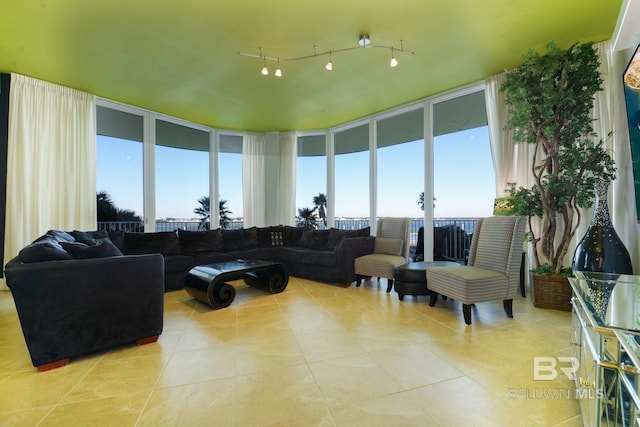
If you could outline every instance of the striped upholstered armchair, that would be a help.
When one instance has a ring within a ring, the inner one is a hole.
[[[407,218],[379,218],[377,225],[377,230],[375,242],[374,253],[362,256],[354,260],[355,272],[357,276],[357,282],[356,286],[360,286],[362,278],[367,278],[374,277],[387,279],[387,292],[390,292],[393,287],[395,268],[408,262],[409,256],[409,232],[411,219]]]
[[[512,302],[519,289],[519,276],[525,230],[525,218],[510,216],[497,216],[478,220],[474,230],[469,256],[468,264],[464,266],[440,267],[430,267],[426,272],[428,289],[433,292],[430,298],[430,307],[436,304],[438,293],[462,303],[464,319],[467,325],[471,325],[471,304],[495,300],[503,300],[503,307],[508,317],[512,317]]]

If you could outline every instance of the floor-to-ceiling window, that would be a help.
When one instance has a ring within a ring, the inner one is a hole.
[[[203,131],[164,120],[156,119],[155,124],[155,191],[156,231],[168,231],[178,228],[192,230],[209,228],[210,205],[209,184],[209,132]]]
[[[335,228],[359,228],[369,225],[370,212],[369,185],[370,156],[369,149],[369,125],[366,123],[358,126],[335,132],[334,141],[335,220]]]
[[[476,218],[491,215],[495,196],[495,180],[491,156],[484,95],[484,91],[478,91],[434,104],[433,109],[434,161],[434,191],[435,203],[434,216],[444,218],[455,217],[459,218],[466,217]]]
[[[442,255],[462,260],[470,244],[476,218],[492,215],[495,192],[495,181],[489,141],[484,91],[478,89],[459,94],[454,93],[433,104],[433,154],[434,226],[439,227],[446,237],[443,247],[434,249]]]
[[[376,143],[377,147],[377,217],[389,216],[400,217],[423,218],[423,214],[418,203],[421,194],[424,190],[424,110],[420,108],[377,121]]]
[[[97,106],[97,154],[96,175],[97,189],[98,227],[102,229],[117,230],[142,231],[144,214],[143,209],[143,116],[128,112]]]
[[[242,228],[243,224],[242,169],[242,136],[238,135],[234,135],[220,134],[218,165],[218,182],[219,196],[218,205],[220,209],[220,228]]]
[[[297,141],[296,194],[296,216],[299,223],[306,220],[302,217],[306,216],[321,229],[327,227],[327,200],[326,179],[327,173],[326,140],[325,134],[317,135],[299,136]]]

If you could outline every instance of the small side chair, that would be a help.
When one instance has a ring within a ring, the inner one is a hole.
[[[466,325],[471,325],[471,306],[476,303],[502,299],[505,312],[508,317],[513,318],[512,307],[513,298],[519,291],[520,272],[525,230],[525,218],[512,216],[496,216],[478,220],[474,230],[469,256],[468,264],[463,266],[433,267],[426,270],[428,289],[433,292],[430,298],[430,306],[434,306],[439,294],[461,302]]]
[[[387,217],[378,219],[374,253],[362,256],[354,260],[357,281],[356,286],[360,286],[362,279],[372,277],[383,278],[387,278],[387,292],[390,292],[393,287],[394,279],[394,272],[395,268],[408,262],[409,258],[409,233],[411,220],[408,218],[392,218]]]

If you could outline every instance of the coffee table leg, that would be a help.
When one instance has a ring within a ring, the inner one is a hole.
[[[273,294],[282,292],[286,289],[288,282],[288,275],[286,272],[279,270],[266,270],[262,271],[259,271],[248,273],[244,276],[245,283],[252,287],[260,289]]]
[[[233,301],[235,297],[236,292],[234,287],[227,283],[221,282],[217,282],[213,280],[207,289],[207,298],[209,305],[216,309],[224,308],[230,305]]]

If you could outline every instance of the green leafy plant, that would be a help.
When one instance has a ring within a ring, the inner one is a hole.
[[[604,142],[595,135],[590,114],[596,92],[601,89],[602,81],[598,68],[599,62],[592,43],[575,44],[564,50],[552,42],[547,45],[547,53],[541,54],[531,51],[524,55],[520,66],[508,71],[501,89],[506,95],[506,101],[511,115],[506,128],[512,129],[515,142],[535,144],[531,167],[534,185],[530,188],[518,187],[514,184],[509,184],[508,191],[514,202],[514,214],[528,217],[529,223],[528,239],[533,243],[535,267],[548,266],[539,271],[555,274],[562,273],[564,260],[581,219],[579,208],[590,207],[595,197],[594,186],[597,182],[609,182],[615,179],[615,167],[612,157],[604,148]],[[538,234],[531,218],[540,217],[541,227]]]

